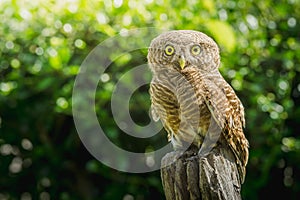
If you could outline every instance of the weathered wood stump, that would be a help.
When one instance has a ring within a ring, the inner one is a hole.
[[[176,151],[166,154],[162,159],[162,165],[161,174],[162,182],[165,194],[167,200],[201,200],[199,199],[208,200],[216,199],[237,200],[242,199],[240,194],[241,186],[238,171],[233,154],[227,148],[223,148],[219,146],[219,147],[213,149],[209,154],[204,157],[200,157],[196,149],[190,149],[185,152]]]

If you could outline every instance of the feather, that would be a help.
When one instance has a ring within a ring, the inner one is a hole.
[[[156,110],[155,111],[154,105],[151,105],[150,110],[151,116],[152,118],[155,122],[159,121],[160,118]]]

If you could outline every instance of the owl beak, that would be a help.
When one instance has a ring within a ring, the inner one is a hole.
[[[184,69],[186,65],[186,61],[184,56],[181,56],[179,59],[179,64],[182,70],[183,69]]]

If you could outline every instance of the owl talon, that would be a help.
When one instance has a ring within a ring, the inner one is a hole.
[[[184,160],[191,162],[192,161],[194,161],[198,159],[198,157],[196,153],[190,157]]]
[[[201,157],[206,157],[209,153],[209,151],[206,151],[201,148],[200,149],[198,152],[198,156]]]

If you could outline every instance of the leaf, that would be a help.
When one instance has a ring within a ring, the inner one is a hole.
[[[38,91],[42,91],[46,89],[52,85],[54,83],[55,79],[51,77],[47,78],[46,78],[42,80],[38,83],[36,88]]]
[[[228,52],[232,52],[235,49],[236,45],[236,38],[234,32],[234,31],[230,25],[226,22],[215,20],[210,20],[206,23],[206,27],[207,27],[209,31],[215,39],[217,43],[225,48]]]
[[[206,9],[211,13],[215,13],[216,9],[216,8],[215,4],[213,0],[203,0],[202,3],[204,8]]]
[[[57,70],[62,68],[62,62],[60,57],[58,56],[54,56],[56,57],[50,57],[49,60],[50,63],[53,68]]]

